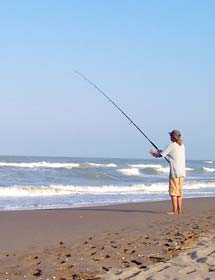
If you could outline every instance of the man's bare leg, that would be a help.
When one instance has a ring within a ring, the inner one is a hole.
[[[178,201],[177,196],[171,196],[171,199],[173,211],[167,214],[178,214]]]
[[[178,214],[181,214],[182,210],[182,196],[178,196],[177,199],[177,208]]]

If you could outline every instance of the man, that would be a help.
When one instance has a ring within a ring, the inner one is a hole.
[[[181,138],[181,134],[180,131],[175,129],[168,134],[170,134],[170,138],[172,142],[169,146],[167,146],[165,150],[162,151],[158,150],[159,151],[150,150],[150,154],[156,158],[161,157],[167,157],[169,161],[170,165],[169,180],[169,193],[171,197],[172,206],[173,210],[168,214],[181,214],[182,210],[183,183],[184,178],[186,174],[185,169],[185,148]]]

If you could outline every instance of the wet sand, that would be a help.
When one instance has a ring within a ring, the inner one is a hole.
[[[0,212],[0,280],[41,279],[75,280],[84,279],[150,279],[215,279],[213,263],[215,252],[215,198],[184,199],[183,214],[179,215],[168,215],[170,208],[170,201],[140,203],[72,209],[44,210],[16,211]],[[194,278],[201,275],[202,270],[206,278]],[[177,269],[183,270],[184,275],[176,273]],[[196,276],[191,278],[191,274],[195,272]],[[174,278],[176,274],[178,278]]]

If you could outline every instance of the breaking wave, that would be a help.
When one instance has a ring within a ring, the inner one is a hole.
[[[57,196],[80,195],[95,195],[102,194],[100,195],[121,194],[145,194],[164,193],[168,193],[168,183],[154,183],[156,184],[147,185],[143,184],[125,185],[121,186],[115,185],[91,186],[83,186],[67,185],[31,186],[20,186],[16,185],[8,187],[6,186],[0,186],[0,198],[9,197],[46,197]],[[199,191],[202,189],[211,188],[215,187],[215,182],[210,182],[206,183],[204,182],[202,183],[189,183],[184,185],[184,190],[192,190]]]
[[[206,172],[215,172],[215,168],[211,168],[203,167],[202,169]]]
[[[81,163],[69,163],[51,162],[44,161],[40,162],[29,162],[31,163],[23,162],[20,163],[16,162],[0,162],[0,167],[7,167],[26,168],[32,168],[30,169],[37,168],[64,168],[66,169],[79,168],[102,167],[117,167],[117,165],[113,163],[105,164],[89,163],[91,162]]]
[[[141,174],[138,168],[127,168],[123,169],[118,169],[117,171],[124,175],[129,176],[141,176]]]

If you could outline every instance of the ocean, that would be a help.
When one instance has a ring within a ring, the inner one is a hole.
[[[168,174],[169,170],[168,163],[163,159],[131,159],[109,158],[83,158],[61,157],[42,157],[20,156],[0,156],[0,210],[19,210],[68,208],[118,204],[132,202],[157,201],[169,199],[168,190]],[[184,198],[199,197],[215,197],[215,160],[187,160],[186,167],[187,176],[184,183]]]

